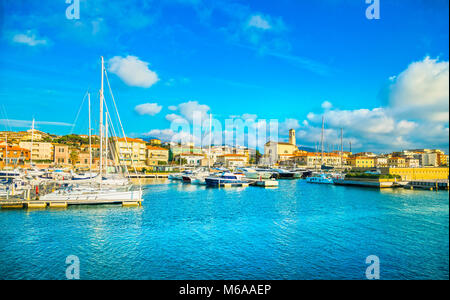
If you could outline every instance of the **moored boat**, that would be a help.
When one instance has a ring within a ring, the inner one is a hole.
[[[330,176],[326,174],[317,174],[319,175],[308,177],[306,180],[306,182],[310,183],[323,184],[333,184],[333,178]]]
[[[205,178],[206,185],[215,187],[220,186],[224,184],[228,184],[232,186],[239,186],[245,183],[242,179],[243,176],[241,175],[230,173],[222,173],[221,175],[217,176],[213,176]]]

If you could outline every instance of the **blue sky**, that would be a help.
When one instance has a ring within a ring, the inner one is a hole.
[[[169,130],[171,115],[190,118],[184,114],[196,109],[212,114],[221,121],[232,116],[254,115],[258,119],[279,119],[281,139],[285,137],[289,128],[297,129],[298,145],[312,146],[319,139],[321,115],[326,117],[326,138],[329,144],[338,143],[339,129],[344,127],[346,142],[352,141],[355,149],[378,151],[425,147],[448,149],[448,64],[449,46],[448,1],[426,1],[422,0],[394,1],[380,0],[380,20],[366,19],[367,4],[362,0],[288,1],[231,1],[182,0],[146,1],[80,0],[80,19],[66,19],[66,4],[64,0],[42,1],[1,1],[0,84],[2,131],[8,126],[15,130],[28,128],[31,118],[35,118],[39,129],[59,134],[87,133],[87,110],[84,104],[74,127],[74,123],[85,93],[88,88],[96,101],[100,84],[100,55],[105,57],[109,76],[127,134],[134,136],[157,136],[168,139],[175,133]],[[11,121],[6,123],[5,111]]]

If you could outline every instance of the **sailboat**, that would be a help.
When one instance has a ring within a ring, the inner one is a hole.
[[[305,181],[309,183],[326,184],[333,184],[333,180],[331,176],[327,174],[319,173],[321,174],[317,174],[314,176],[308,177]],[[333,167],[326,166],[324,163],[324,117],[322,117],[322,122],[321,143],[321,170],[329,170],[333,168]]]
[[[112,168],[108,164],[108,122],[111,121],[104,97],[104,76],[106,72],[104,65],[104,60],[101,56],[101,69],[100,110],[100,142],[99,171],[97,175],[93,178],[92,167],[91,132],[90,107],[90,94],[88,94],[89,112],[89,155],[90,159],[89,164],[89,178],[80,178],[77,180],[70,180],[68,185],[66,180],[63,186],[57,191],[42,196],[40,200],[81,201],[101,201],[106,203],[109,201],[113,202],[120,201],[142,201],[142,188],[139,184],[139,189],[135,190],[126,177],[117,173],[111,174],[107,171]],[[125,135],[112,92],[110,87],[111,95],[123,135]],[[106,108],[105,119],[104,125],[104,107]],[[112,125],[111,129],[114,133],[114,128]]]

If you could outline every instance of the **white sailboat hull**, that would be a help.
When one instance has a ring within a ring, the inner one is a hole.
[[[79,203],[81,201],[86,201],[110,203],[128,201],[142,201],[142,191],[108,191],[88,192],[86,193],[82,191],[65,192],[63,191],[57,191],[43,196],[38,200],[45,201],[62,201],[70,203],[71,201]]]

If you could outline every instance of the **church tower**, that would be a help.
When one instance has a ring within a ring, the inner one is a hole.
[[[291,144],[295,146],[296,144],[296,140],[295,131],[294,129],[290,129],[289,132],[289,144]]]

